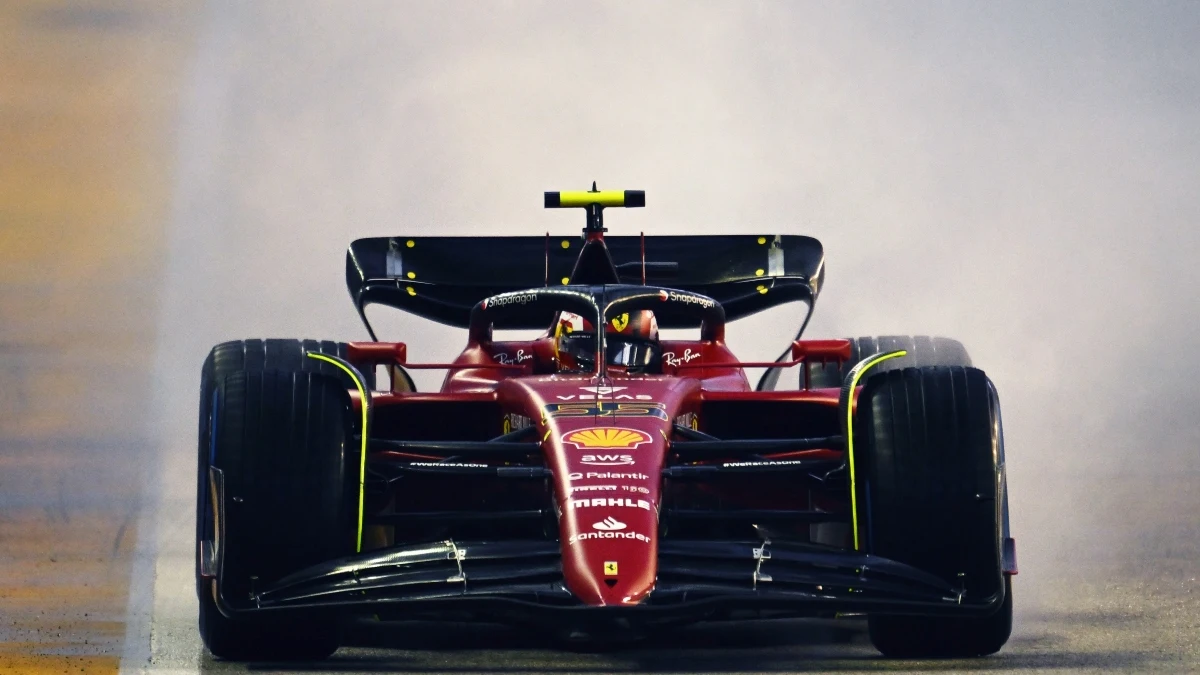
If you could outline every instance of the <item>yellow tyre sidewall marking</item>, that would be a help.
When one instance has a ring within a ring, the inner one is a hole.
[[[346,373],[354,382],[360,394],[362,417],[362,437],[360,461],[360,467],[357,514],[356,552],[362,552],[362,542],[364,514],[365,468],[368,442],[368,397],[365,386],[353,372],[341,363],[324,355],[309,352],[306,356],[334,365]]]
[[[850,478],[850,491],[852,511],[852,526],[855,551],[860,549],[857,504],[856,473],[854,455],[853,432],[853,417],[855,408],[856,390],[859,381],[866,372],[876,365],[886,360],[905,356],[908,352],[902,349],[894,352],[879,355],[871,358],[853,372],[846,413],[846,441]]]

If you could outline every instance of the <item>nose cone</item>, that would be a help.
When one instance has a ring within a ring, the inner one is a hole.
[[[638,605],[654,589],[657,573],[658,516],[663,462],[671,423],[686,398],[699,390],[694,382],[662,377],[642,377],[605,384],[592,380],[551,376],[537,381],[522,380],[511,384],[513,398],[528,399],[540,415],[538,425],[547,464],[553,473],[565,586],[585,604],[593,606]]]
[[[625,487],[635,487],[626,479],[621,479],[614,486],[597,481],[579,480],[579,487],[616,487],[605,493],[612,496],[572,496],[563,506],[563,517],[560,527],[563,534],[564,573],[568,588],[586,604],[602,606],[638,604],[653,588],[656,576],[657,546],[657,510],[645,494],[636,496]],[[606,472],[593,472],[602,475]]]
[[[596,418],[563,423],[555,448],[562,472],[556,471],[558,500],[565,581],[569,589],[586,604],[601,606],[638,604],[653,588],[656,576],[659,487],[665,440],[660,420],[653,418],[633,418],[598,427]]]

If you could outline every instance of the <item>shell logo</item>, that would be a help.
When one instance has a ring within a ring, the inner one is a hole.
[[[580,449],[633,449],[651,441],[651,436],[643,431],[625,428],[593,428],[578,430],[565,434],[562,439],[564,443],[570,443]]]

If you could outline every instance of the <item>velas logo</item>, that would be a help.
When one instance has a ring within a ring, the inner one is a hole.
[[[647,401],[652,399],[651,395],[640,393],[631,394],[629,393],[619,393],[615,394],[605,393],[594,393],[594,397],[598,399],[607,398],[618,401]],[[556,398],[561,401],[589,400],[593,397],[585,394],[555,394]],[[610,388],[616,391],[624,388]]]
[[[597,530],[604,531],[613,531],[624,530],[627,526],[626,524],[610,516],[599,522],[593,523],[592,527]]]
[[[566,433],[562,438],[562,442],[572,444],[578,449],[620,449],[625,450],[634,449],[651,441],[651,436],[647,433],[639,430],[616,427],[604,427],[578,430]]]

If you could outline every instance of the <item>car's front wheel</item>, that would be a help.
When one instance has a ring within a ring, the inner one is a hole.
[[[857,403],[854,450],[858,464],[859,544],[861,550],[911,565],[940,577],[963,590],[965,603],[995,603],[994,612],[982,617],[938,617],[879,614],[868,616],[871,642],[887,657],[973,657],[997,652],[1011,634],[1013,610],[1010,578],[1002,569],[1002,517],[1004,484],[1001,467],[999,405],[985,374],[979,369],[955,366],[910,368],[869,376]]]
[[[198,483],[207,493],[198,500],[198,556],[215,549],[220,553],[216,576],[197,574],[199,597],[199,627],[204,644],[216,657],[233,660],[307,660],[325,658],[339,646],[338,619],[333,613],[258,615],[249,607],[250,594],[291,572],[353,552],[357,476],[348,467],[357,465],[358,447],[350,440],[350,399],[344,384],[334,377],[313,371],[239,369],[217,378],[210,399],[201,403],[208,408],[208,426],[202,429]]]

